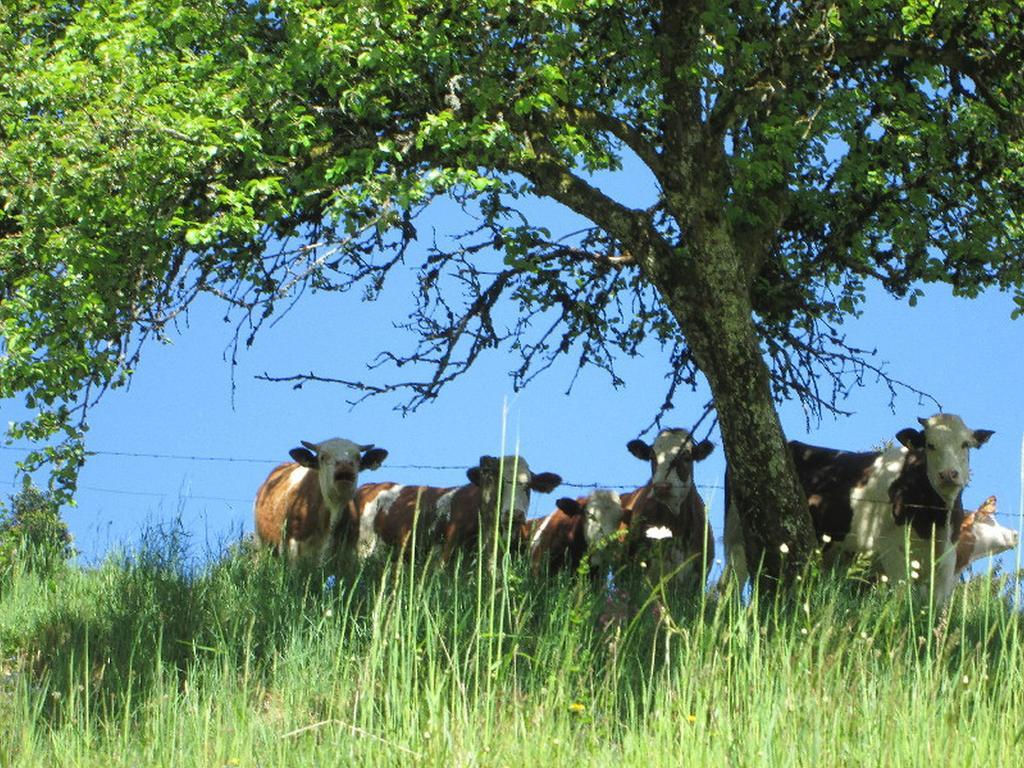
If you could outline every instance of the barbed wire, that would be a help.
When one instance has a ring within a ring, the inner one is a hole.
[[[221,462],[279,464],[283,460],[242,457],[232,457],[101,450],[85,451],[86,456],[108,456],[176,460],[199,462]],[[563,480],[559,487],[594,490],[600,488],[640,488],[643,484],[628,483],[575,482]],[[167,493],[93,487],[79,485],[78,489],[101,493],[166,498],[172,494]],[[443,471],[465,470],[467,465],[394,464],[387,463],[388,469],[405,469]],[[239,503],[252,503],[254,498],[248,499],[188,494],[185,499]],[[698,491],[725,491],[724,485],[707,483],[694,483]],[[920,509],[945,509],[941,506],[904,503],[905,507]],[[0,450],[27,452],[33,449],[22,446],[0,446]],[[890,499],[859,499],[872,504],[892,504]],[[999,512],[1000,516],[1023,518],[1024,514],[1017,512]],[[0,481],[4,485],[17,485],[9,481]],[[964,509],[966,514],[973,510]]]

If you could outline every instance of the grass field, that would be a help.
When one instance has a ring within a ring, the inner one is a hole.
[[[515,562],[494,574],[474,563],[342,567],[337,577],[282,566],[279,560],[243,546],[205,566],[191,567],[179,536],[153,536],[137,554],[110,558],[98,568],[12,566],[0,581],[0,766],[510,766],[907,766],[1024,765],[1024,647],[1021,612],[1011,605],[1005,580],[982,577],[959,587],[947,617],[929,616],[900,588],[864,593],[853,585],[808,575],[794,595],[713,601],[705,595],[664,594],[641,576],[612,595],[580,578],[536,579]]]

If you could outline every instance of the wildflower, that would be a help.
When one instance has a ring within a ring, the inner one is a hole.
[[[328,618],[332,617],[334,614],[333,609],[329,608],[324,611],[324,616]]]
[[[689,714],[686,716],[687,722],[692,724],[696,722],[697,718],[698,717],[694,714]]]
[[[579,715],[585,712],[586,708],[584,704],[579,702],[574,702],[568,705],[568,709],[572,714]]]
[[[920,575],[918,571],[914,570],[912,571],[911,572],[911,578],[916,580],[917,579],[918,579]]]
[[[329,591],[333,590],[336,584],[337,580],[335,575],[331,574],[326,578],[324,582],[323,587],[325,591]]]
[[[672,537],[672,533],[670,529],[664,526],[660,526],[656,527],[651,527],[647,529],[645,534],[647,538],[654,540],[660,540],[670,538]]]
[[[779,551],[784,555],[789,553],[789,549],[788,545],[784,542],[779,546]]]
[[[887,583],[889,580],[888,576],[884,574],[881,574],[880,579],[881,583]]]
[[[965,685],[969,684],[970,680],[969,676],[965,674],[962,679],[962,683]]]
[[[800,633],[801,635],[806,636],[808,633],[808,631],[806,627],[802,628],[801,627]]]
[[[913,560],[910,562],[910,566],[912,570],[920,570],[921,566],[920,562],[917,560]]]
[[[826,534],[822,534],[821,539],[822,543],[827,544],[831,542],[832,541],[832,537],[830,535]]]

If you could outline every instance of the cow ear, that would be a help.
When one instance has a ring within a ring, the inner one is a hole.
[[[896,438],[901,444],[909,449],[923,449],[925,446],[924,432],[920,430],[916,430],[912,428],[907,428],[899,431],[896,435]]]
[[[569,516],[577,516],[583,514],[584,510],[583,506],[575,499],[567,497],[563,497],[556,501],[556,507]]]
[[[481,471],[479,465],[474,467],[470,467],[466,472],[467,477],[472,484],[479,487],[481,484]]]
[[[548,493],[554,490],[562,482],[562,478],[557,474],[549,472],[543,472],[532,476],[529,485],[530,489],[542,493]]]
[[[317,456],[307,448],[295,448],[289,451],[289,454],[294,461],[305,468],[312,469],[318,469],[319,464]]]
[[[370,447],[362,456],[360,462],[360,470],[373,470],[379,468],[388,455],[388,451],[384,449]]]
[[[627,450],[635,457],[644,461],[649,461],[651,457],[651,447],[643,441],[635,438],[627,443]]]
[[[990,437],[995,433],[991,430],[974,430],[973,435],[976,442],[976,447],[979,447],[987,442]]]
[[[692,452],[693,461],[700,461],[704,459],[713,452],[715,445],[707,439],[695,445]]]

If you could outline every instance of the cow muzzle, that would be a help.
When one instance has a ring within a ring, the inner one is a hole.
[[[333,477],[335,484],[352,484],[356,482],[357,473],[352,468],[340,468],[335,470]]]

